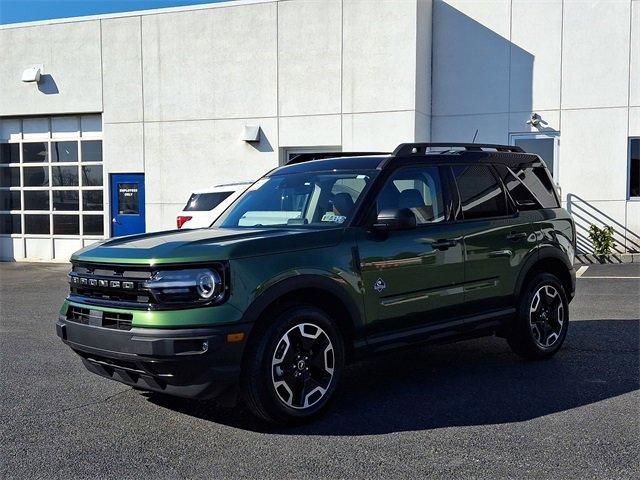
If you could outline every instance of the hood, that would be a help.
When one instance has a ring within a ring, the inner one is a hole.
[[[339,243],[344,229],[244,228],[231,229],[205,228],[204,229],[176,230],[115,238],[85,248],[73,254],[70,260],[92,262],[142,264],[161,264],[218,261],[251,256],[255,256],[330,246]]]

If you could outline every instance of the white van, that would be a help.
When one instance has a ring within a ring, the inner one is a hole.
[[[220,185],[209,189],[193,191],[185,207],[177,216],[177,228],[198,228],[209,227],[227,207],[241,195],[252,183],[248,182]]]

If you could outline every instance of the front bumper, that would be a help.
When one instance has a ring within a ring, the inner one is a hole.
[[[245,342],[227,342],[227,334],[243,332],[245,340],[249,332],[248,324],[222,327],[171,329],[134,328],[125,331],[74,322],[60,315],[56,324],[57,335],[81,357],[86,368],[92,372],[137,388],[190,398],[212,398],[238,383],[241,361]]]

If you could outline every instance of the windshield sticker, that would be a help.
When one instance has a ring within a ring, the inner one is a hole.
[[[337,215],[332,212],[328,212],[323,215],[323,216],[321,220],[323,222],[330,222],[342,224],[346,219],[346,216],[343,216]]]

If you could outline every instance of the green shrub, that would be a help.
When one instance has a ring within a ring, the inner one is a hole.
[[[589,237],[594,247],[594,254],[599,255],[608,255],[612,253],[612,250],[615,245],[615,241],[613,237],[614,233],[613,227],[607,226],[600,228],[595,225],[591,225],[589,229]]]

